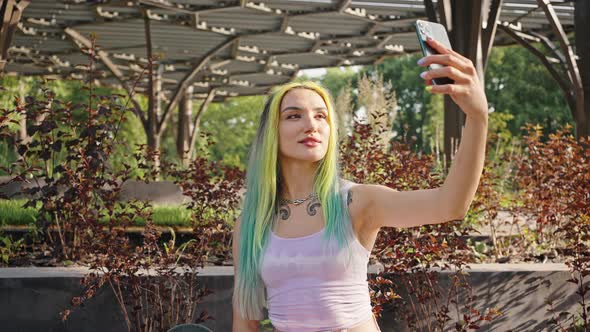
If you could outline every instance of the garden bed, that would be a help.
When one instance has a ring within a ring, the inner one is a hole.
[[[497,216],[492,222],[493,227],[488,223],[484,225],[475,226],[473,231],[466,235],[459,237],[467,242],[473,253],[474,263],[565,263],[565,251],[560,248],[548,249],[534,246],[534,241],[524,242],[527,232],[534,232],[536,228],[535,219],[530,215],[523,214],[515,216],[508,210],[499,210]],[[191,228],[187,210],[184,206],[167,207],[157,205],[154,209],[154,223],[161,234],[160,242],[165,243],[173,239],[176,241],[176,245],[181,245],[194,238],[193,229]],[[0,227],[0,236],[9,237],[13,242],[23,239],[23,243],[27,248],[21,255],[13,257],[11,266],[64,266],[64,262],[57,262],[52,254],[39,250],[30,245],[32,241],[32,233],[35,229],[34,225],[25,226],[26,222],[16,222]],[[124,233],[133,245],[142,245],[145,228],[139,223],[135,226],[127,227]],[[503,241],[505,246],[508,242],[513,244],[509,255],[495,255],[494,248],[494,241]],[[228,252],[227,259],[213,256],[206,263],[207,265],[226,266],[234,264]],[[0,217],[12,204],[3,203],[0,199]],[[21,211],[12,214],[22,216],[27,213],[21,207]],[[184,214],[183,220],[173,219]],[[75,263],[66,261],[67,266]],[[11,221],[17,219],[11,217]],[[108,230],[105,226],[104,231]]]

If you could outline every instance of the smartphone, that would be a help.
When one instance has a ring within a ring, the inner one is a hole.
[[[452,49],[447,32],[444,26],[440,24],[421,20],[416,20],[415,26],[419,42],[423,55],[426,56],[434,54],[440,54],[436,50],[429,46],[426,40],[429,37],[437,41],[449,49]],[[440,78],[436,78],[431,81],[436,85],[453,84],[453,80],[447,77]],[[431,70],[444,67],[444,65],[436,64],[431,64],[427,67]]]

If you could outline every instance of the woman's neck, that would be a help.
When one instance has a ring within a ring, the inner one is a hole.
[[[281,180],[282,178],[280,197],[289,200],[305,198],[314,191],[314,186],[315,174],[317,167],[317,163],[286,161],[281,161]]]

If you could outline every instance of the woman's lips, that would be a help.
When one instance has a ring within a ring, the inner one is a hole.
[[[306,140],[301,143],[308,147],[314,147],[319,145],[320,143],[316,141],[310,140]]]
[[[308,148],[312,148],[321,144],[320,140],[314,137],[310,136],[309,136],[298,142],[300,143],[308,147]]]

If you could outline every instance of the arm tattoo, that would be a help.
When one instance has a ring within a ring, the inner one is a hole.
[[[348,207],[352,202],[352,189],[351,187],[348,191],[347,203]]]

